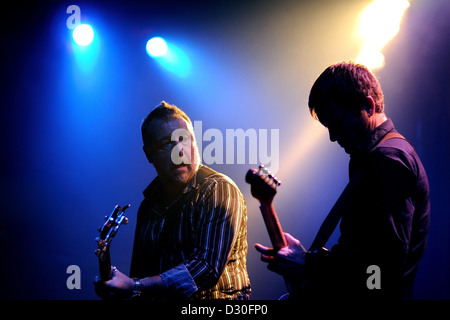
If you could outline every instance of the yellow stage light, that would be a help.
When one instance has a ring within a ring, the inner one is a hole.
[[[360,17],[360,22],[358,30],[358,35],[362,37],[364,42],[363,47],[356,61],[357,62],[365,65],[371,69],[380,68],[384,66],[384,57],[380,50],[399,32],[401,19],[405,11],[410,5],[409,0],[375,0],[363,11]]]

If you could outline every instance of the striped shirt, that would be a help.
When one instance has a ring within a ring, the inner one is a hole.
[[[157,177],[144,191],[144,200],[139,207],[131,267],[131,276],[141,278],[159,274],[162,278],[170,293],[166,298],[171,299],[249,299],[251,290],[246,264],[247,254],[247,212],[244,197],[231,179],[208,168],[212,173],[199,183],[193,178],[177,201],[167,208],[160,205],[161,193],[161,185]],[[165,222],[170,214],[176,215],[163,244],[158,243]],[[205,166],[201,166],[199,170],[205,170]]]

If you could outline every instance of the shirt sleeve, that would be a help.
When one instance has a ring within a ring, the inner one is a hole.
[[[179,265],[161,274],[160,275],[165,285],[171,292],[175,292],[178,294],[187,298],[191,296],[195,292],[199,289],[198,288],[190,273],[184,264],[179,264]]]

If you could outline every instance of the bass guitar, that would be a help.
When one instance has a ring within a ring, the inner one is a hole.
[[[281,183],[278,179],[271,174],[263,165],[260,165],[258,169],[251,169],[247,172],[245,180],[251,185],[251,190],[252,196],[260,201],[260,208],[268,233],[274,250],[277,251],[282,248],[287,246],[287,244],[278,218],[273,203],[274,196],[277,192],[277,188]]]
[[[94,251],[99,260],[100,281],[104,282],[112,279],[112,275],[110,253],[110,246],[111,242],[122,224],[128,224],[128,218],[124,216],[124,212],[130,207],[130,203],[122,208],[117,205],[109,216],[105,216],[105,221],[104,225],[97,230],[100,232],[100,236],[96,238],[98,244],[98,248]]]

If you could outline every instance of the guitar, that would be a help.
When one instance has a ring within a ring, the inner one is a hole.
[[[124,214],[125,210],[126,210],[130,207],[130,203],[122,208],[117,205],[109,216],[105,216],[105,221],[104,225],[97,230],[100,232],[100,236],[96,238],[99,247],[95,250],[95,254],[98,256],[99,262],[100,280],[103,282],[110,280],[113,276],[111,268],[110,251],[109,253],[110,245],[112,240],[116,234],[120,226],[128,223],[128,218]]]
[[[268,233],[274,250],[277,251],[282,248],[287,246],[287,244],[280,224],[272,202],[274,197],[277,192],[277,187],[282,183],[274,176],[261,164],[258,169],[251,169],[247,172],[245,180],[251,185],[251,190],[252,196],[260,201],[260,208]]]

